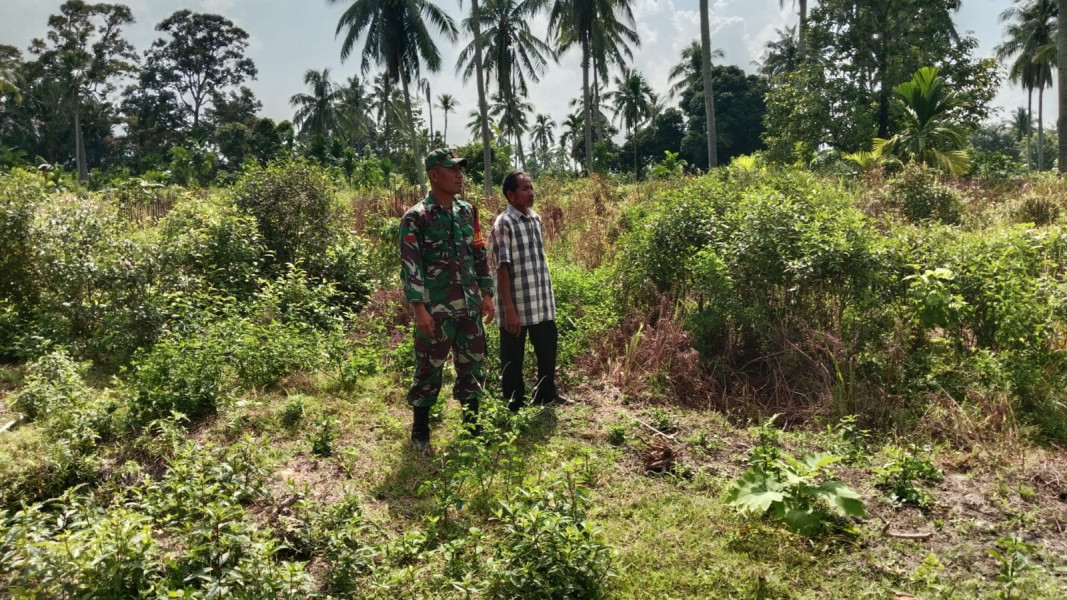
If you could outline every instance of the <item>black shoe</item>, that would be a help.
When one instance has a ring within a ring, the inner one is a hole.
[[[522,408],[526,405],[525,401],[519,400],[517,401],[513,400],[508,403],[508,408],[511,413],[516,413]]]
[[[533,400],[532,404],[538,406],[557,406],[568,405],[572,403],[569,398],[558,394],[553,398],[549,399],[537,398]]]
[[[414,407],[413,412],[413,423],[411,433],[411,444],[416,451],[423,454],[431,453],[429,418],[430,407]]]

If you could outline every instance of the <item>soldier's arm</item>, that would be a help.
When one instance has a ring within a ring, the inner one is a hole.
[[[483,296],[493,296],[493,278],[489,265],[487,244],[481,228],[478,207],[472,204],[474,234],[473,249],[474,264],[476,273],[478,286],[482,292]]]
[[[413,213],[408,213],[402,218],[399,235],[401,266],[401,278],[405,300],[411,303],[425,303],[429,301],[429,297],[425,284],[425,272],[423,266],[421,251],[419,221]]]
[[[432,318],[427,309],[426,304],[429,300],[428,293],[425,284],[425,273],[423,265],[419,240],[419,221],[411,212],[402,217],[400,232],[401,276],[405,300],[411,304],[416,328],[425,335],[432,337],[434,328]]]

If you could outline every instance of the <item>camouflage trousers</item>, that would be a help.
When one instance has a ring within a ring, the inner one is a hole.
[[[434,319],[434,335],[431,339],[415,329],[414,334],[415,373],[413,383],[407,396],[408,403],[414,407],[428,407],[435,404],[441,388],[443,367],[451,349],[456,378],[453,388],[453,397],[463,403],[473,399],[480,399],[484,393],[485,376],[483,368],[486,346],[483,324],[479,317]]]

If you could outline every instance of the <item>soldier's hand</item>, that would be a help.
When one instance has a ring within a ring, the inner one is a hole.
[[[481,304],[481,313],[485,322],[492,322],[495,316],[495,303],[493,297],[489,296],[483,296]]]
[[[508,309],[505,313],[504,320],[504,328],[509,334],[517,336],[521,331],[521,326],[517,311]]]
[[[413,307],[416,330],[432,339],[434,336],[434,330],[435,328],[433,319],[422,303],[414,303]]]

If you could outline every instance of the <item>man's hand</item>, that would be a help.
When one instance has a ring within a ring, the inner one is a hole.
[[[412,303],[416,330],[433,339],[434,335],[434,322],[432,317],[423,303]]]
[[[504,328],[510,335],[518,336],[521,331],[521,326],[519,317],[516,309],[509,307],[505,310],[504,323]]]
[[[492,296],[483,296],[481,303],[481,314],[483,317],[485,322],[492,322],[495,316],[495,302]]]

